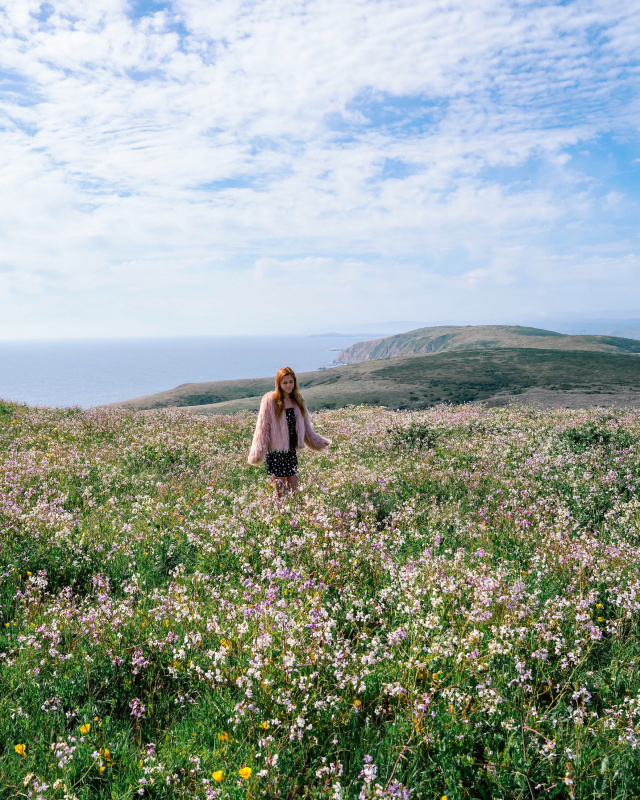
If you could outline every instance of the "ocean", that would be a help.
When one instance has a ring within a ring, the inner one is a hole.
[[[329,366],[337,356],[337,351],[357,342],[378,337],[373,336],[329,334],[320,336],[275,337],[225,336],[160,339],[0,342],[0,398],[34,405],[59,407],[76,406],[87,408],[166,390],[183,383],[272,376],[285,364],[299,373]]]

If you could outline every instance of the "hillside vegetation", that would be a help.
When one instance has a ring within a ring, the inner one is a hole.
[[[299,375],[300,385],[310,408],[316,410],[362,404],[380,405],[392,408],[421,409],[441,402],[458,403],[490,399],[499,394],[518,394],[532,387],[560,390],[580,389],[595,393],[615,393],[623,389],[640,390],[640,360],[637,356],[583,351],[502,348],[489,350],[466,350],[372,361]],[[199,413],[229,413],[258,409],[261,396],[273,387],[273,377],[262,379],[185,384],[172,390],[116,404],[141,409],[169,407],[191,407]]]
[[[517,348],[552,350],[570,350],[615,353],[640,353],[640,341],[632,339],[611,336],[567,335],[542,329],[518,326],[441,326],[422,328],[372,341],[358,343],[340,352],[336,359],[336,364],[351,364],[371,360],[410,355],[435,353],[471,349]]]
[[[360,407],[320,413],[313,424],[334,442],[323,454],[301,453],[301,493],[276,506],[263,470],[246,465],[254,416],[200,417],[174,409],[141,413],[125,410],[32,409],[0,403],[0,799],[99,800],[260,800],[390,800],[567,798],[632,800],[640,795],[637,745],[640,733],[640,412],[562,412],[442,406],[419,413]]]

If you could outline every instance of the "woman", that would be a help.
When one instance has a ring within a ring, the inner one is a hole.
[[[272,477],[279,498],[289,491],[294,493],[298,487],[297,471],[298,467],[296,450],[307,446],[313,450],[319,451],[328,446],[331,442],[314,431],[304,400],[299,392],[296,375],[290,367],[284,367],[278,371],[275,381],[275,391],[266,393],[262,399],[248,462],[253,465],[259,465],[264,459],[267,473]]]

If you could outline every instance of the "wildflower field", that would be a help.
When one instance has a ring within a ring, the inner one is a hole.
[[[0,411],[0,798],[355,798],[640,798],[640,413],[444,407],[413,413],[358,407],[316,414],[315,427],[334,441],[330,451],[301,454],[301,492],[278,506],[261,470],[245,464],[255,416],[205,417],[179,411],[57,410],[34,409],[3,403]]]

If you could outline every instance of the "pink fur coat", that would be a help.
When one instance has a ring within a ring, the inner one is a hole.
[[[280,451],[289,451],[289,436],[285,412],[278,420],[275,411],[275,391],[266,393],[262,399],[248,461],[251,465],[258,465],[263,461],[267,452]],[[294,405],[298,438],[297,449],[307,446],[313,450],[319,451],[331,444],[330,440],[316,433],[312,427],[308,411],[303,414],[298,406]]]

